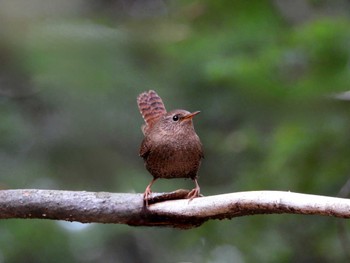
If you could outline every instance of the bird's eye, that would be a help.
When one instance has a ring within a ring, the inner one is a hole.
[[[178,115],[174,115],[172,119],[174,120],[172,121],[178,121],[179,120],[179,116]]]

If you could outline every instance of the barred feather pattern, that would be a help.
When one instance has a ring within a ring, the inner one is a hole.
[[[160,117],[166,114],[166,110],[164,104],[162,100],[156,92],[152,90],[147,91],[149,92],[144,92],[140,94],[137,98],[137,102],[139,110],[146,124],[142,126],[142,130],[145,135],[149,129],[158,121]]]

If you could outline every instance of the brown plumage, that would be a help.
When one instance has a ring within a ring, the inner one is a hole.
[[[137,101],[140,112],[146,124],[142,126],[142,130],[144,134],[154,125],[160,117],[166,114],[166,110],[164,104],[162,100],[155,91],[151,90],[150,91],[142,93],[138,96]]]
[[[153,179],[144,192],[144,199],[147,206],[148,204],[148,199],[151,192],[151,185],[159,178],[191,178],[195,183],[196,187],[188,194],[188,198],[192,199],[199,196],[200,190],[197,180],[197,175],[203,155],[202,145],[199,138],[194,129],[192,118],[200,112],[198,111],[191,113],[185,110],[174,110],[167,113],[161,98],[157,94],[155,91],[152,90],[142,93],[138,96],[137,101],[140,112],[145,121],[145,125],[142,126],[142,130],[145,136],[140,147],[140,155],[144,160],[146,168],[152,174]]]

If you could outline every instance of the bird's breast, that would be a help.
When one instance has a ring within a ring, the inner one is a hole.
[[[198,139],[190,140],[186,137],[174,139],[175,138],[162,138],[162,140],[157,141],[153,141],[153,145],[151,146],[150,151],[145,161],[146,167],[154,177],[167,178],[181,177],[186,178],[194,178],[197,174],[200,164],[202,156],[202,151],[201,144],[197,135]]]

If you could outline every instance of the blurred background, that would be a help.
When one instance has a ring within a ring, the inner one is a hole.
[[[151,178],[137,153],[143,136],[140,127],[143,122],[136,105],[136,96],[144,90],[155,89],[163,99],[168,110],[180,107],[190,111],[202,110],[193,122],[205,148],[205,159],[201,167],[199,181],[203,195],[256,190],[280,190],[332,196],[348,196],[350,167],[350,97],[347,92],[350,88],[350,2],[343,0],[250,0],[201,0],[181,1],[159,0],[0,0],[0,189],[29,188],[143,193]],[[349,222],[333,218],[293,215],[264,215],[209,222],[197,229],[187,230],[160,228],[131,227],[120,225],[85,224],[39,220],[4,220],[0,222],[0,262],[131,262],[349,262]],[[193,189],[192,180],[158,180],[152,189],[156,191],[169,191],[179,188]]]

